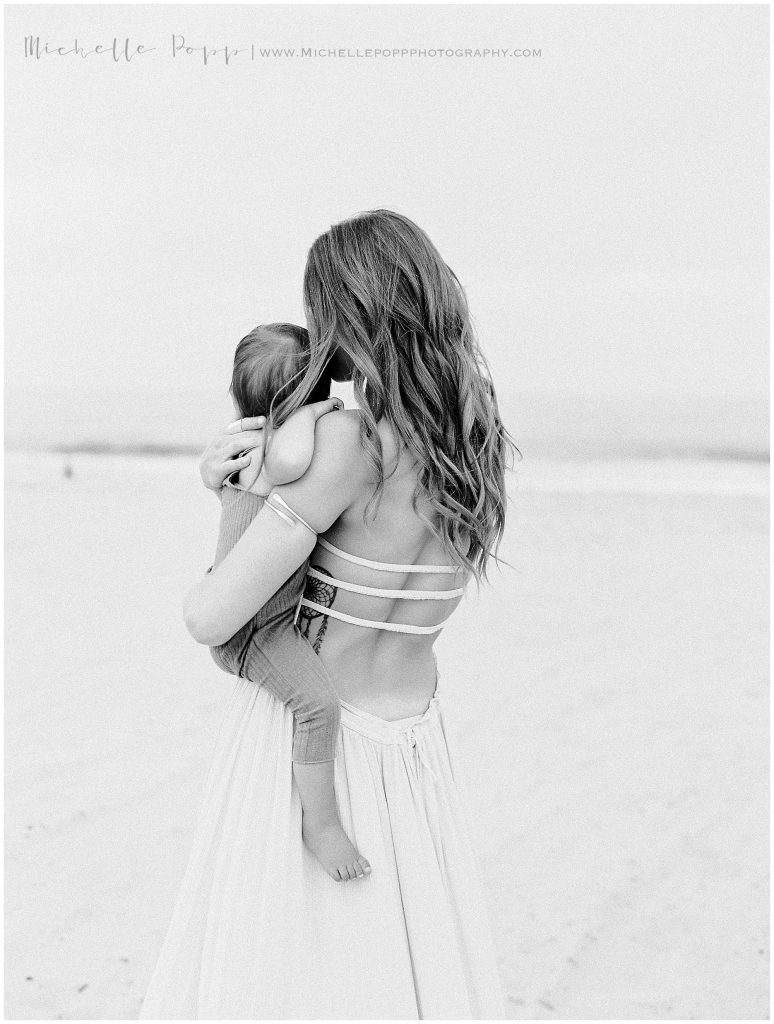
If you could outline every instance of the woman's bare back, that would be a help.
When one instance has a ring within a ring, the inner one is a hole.
[[[436,674],[433,645],[439,633],[411,633],[354,625],[310,608],[302,608],[299,623],[329,672],[341,699],[385,719],[397,719],[423,712],[435,690]],[[400,449],[393,429],[384,420],[379,426],[386,475],[378,507],[363,517],[373,493],[373,476],[366,471],[358,498],[324,535],[324,540],[344,552],[372,561],[405,565],[453,565],[443,547],[413,505],[418,476],[415,462],[405,447]],[[314,603],[359,619],[428,628],[445,620],[462,599],[458,596],[442,599],[417,599],[364,595],[324,582],[327,576],[359,586],[411,593],[457,591],[464,583],[464,573],[418,573],[387,571],[355,564],[318,543],[310,559],[318,577],[307,580],[307,595]],[[368,459],[360,444],[345,456],[361,463],[353,466],[353,472],[362,472]],[[342,414],[360,420],[357,411]]]

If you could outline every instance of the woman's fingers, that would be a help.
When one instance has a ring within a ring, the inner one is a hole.
[[[200,475],[205,486],[216,491],[220,490],[226,478],[238,468],[242,468],[250,462],[249,456],[237,466],[236,461],[242,458],[243,453],[260,449],[261,461],[264,441],[264,431],[265,417],[246,417],[224,427],[206,448],[200,461]],[[243,426],[247,429],[237,429]]]
[[[236,434],[222,437],[221,452],[228,457],[231,457],[249,449],[255,448],[264,443],[264,435],[263,431],[247,431]]]
[[[249,465],[251,461],[251,454],[249,453],[244,454],[228,461],[229,472],[228,475]]]
[[[241,433],[247,431],[260,429],[265,426],[266,416],[258,416],[256,417],[247,417],[241,418],[229,424],[225,429],[227,433],[232,434]]]

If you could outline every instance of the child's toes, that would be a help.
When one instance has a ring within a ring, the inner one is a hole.
[[[343,865],[339,867],[339,871],[342,881],[346,881],[350,880],[350,877],[347,865]]]
[[[362,857],[359,857],[355,865],[357,873],[361,876],[370,872],[371,870],[370,865],[366,859]]]

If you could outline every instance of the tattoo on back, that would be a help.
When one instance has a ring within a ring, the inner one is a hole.
[[[319,654],[329,619],[323,612],[302,605],[299,614],[299,628],[305,639],[310,640],[310,630],[313,620],[318,618],[322,619],[314,639],[310,641],[314,651]],[[304,598],[327,608],[332,606],[337,593],[337,588],[332,585],[313,578],[307,577],[304,590]],[[330,572],[320,566],[311,566],[324,575],[331,576]]]

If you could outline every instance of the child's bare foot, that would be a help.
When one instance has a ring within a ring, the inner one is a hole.
[[[365,876],[371,872],[371,867],[367,860],[359,854],[338,822],[329,819],[318,821],[304,813],[302,823],[302,837],[307,846],[332,878],[337,881],[345,881]]]
[[[337,881],[346,881],[367,875],[372,871],[369,864],[352,844],[341,826],[335,794],[334,759],[320,762],[293,762],[293,775],[299,791],[302,808],[302,837],[304,842],[330,876]]]

